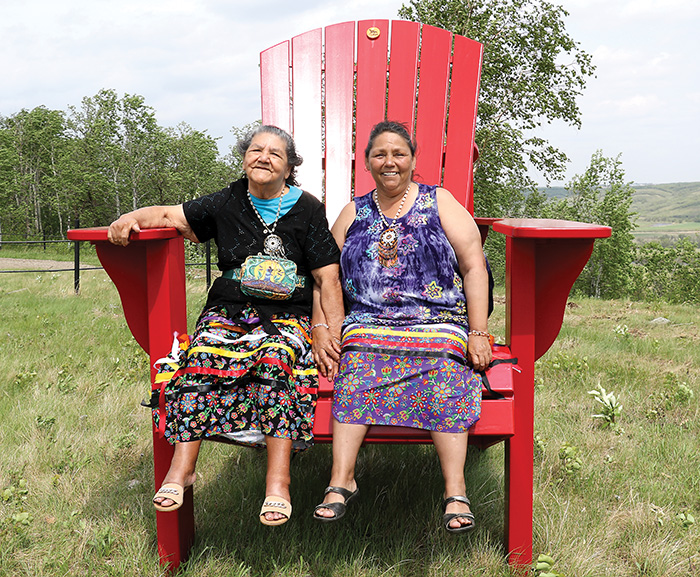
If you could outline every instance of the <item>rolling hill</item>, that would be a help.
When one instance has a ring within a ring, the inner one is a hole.
[[[632,210],[637,213],[637,229],[634,234],[641,239],[648,240],[665,236],[700,235],[700,181],[690,183],[642,184],[632,184],[635,191],[632,206]],[[561,199],[567,196],[567,191],[562,186],[542,189],[549,198]]]

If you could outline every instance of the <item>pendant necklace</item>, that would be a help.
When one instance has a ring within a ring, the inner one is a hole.
[[[249,189],[247,192],[252,208],[263,226],[263,231],[266,236],[263,243],[264,250],[266,255],[281,258],[286,258],[282,240],[278,235],[274,234],[279,218],[280,214],[282,199],[284,195],[284,185],[280,195],[275,219],[272,224],[268,226],[258,211],[253,201]]]
[[[397,262],[398,244],[399,236],[396,227],[396,221],[399,217],[411,186],[410,182],[403,196],[399,205],[398,210],[391,224],[389,224],[381,209],[379,202],[377,188],[373,193],[373,199],[385,228],[380,235],[377,247],[379,261],[382,266],[387,267],[394,266]]]

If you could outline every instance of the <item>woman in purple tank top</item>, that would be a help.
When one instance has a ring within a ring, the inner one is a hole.
[[[349,310],[343,325],[342,350],[334,385],[333,421],[333,464],[330,486],[326,489],[324,501],[314,509],[314,518],[326,522],[339,520],[359,491],[354,474],[357,455],[369,425],[407,426],[429,430],[440,460],[445,483],[443,525],[448,532],[465,532],[475,527],[464,480],[468,429],[480,418],[481,378],[475,371],[485,370],[492,358],[488,330],[488,277],[479,231],[471,215],[446,189],[413,182],[416,149],[406,128],[396,122],[383,122],[373,127],[365,153],[365,164],[377,184],[373,193],[358,197],[344,208],[331,231],[342,250],[341,263],[343,290]],[[323,317],[314,314],[313,322],[317,331],[325,330]]]

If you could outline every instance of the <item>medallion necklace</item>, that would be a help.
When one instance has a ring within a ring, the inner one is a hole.
[[[373,191],[373,199],[375,203],[381,219],[385,227],[379,238],[377,249],[378,251],[378,259],[381,265],[385,267],[390,267],[396,264],[397,260],[399,234],[396,229],[396,222],[400,215],[410,189],[412,183],[410,182],[404,193],[395,216],[390,225],[380,207],[377,189]]]
[[[248,189],[247,192],[252,208],[263,226],[263,231],[266,236],[263,245],[266,255],[281,258],[286,258],[282,240],[278,235],[274,234],[280,215],[282,199],[285,193],[284,189],[286,185],[284,184],[279,198],[275,219],[271,225],[268,225],[261,216],[252,200],[252,195]]]

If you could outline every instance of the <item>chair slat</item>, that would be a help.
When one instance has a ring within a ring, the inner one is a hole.
[[[284,41],[262,52],[260,58],[261,84],[261,104],[263,124],[271,124],[290,132],[292,128],[290,110],[290,81],[289,58],[289,41]]]
[[[347,22],[326,27],[325,37],[325,95],[326,101],[325,130],[325,194],[326,210],[329,223],[333,223],[344,206],[351,200],[352,192],[353,140],[353,114],[355,39],[355,22]]]
[[[442,183],[442,156],[444,143],[449,65],[452,41],[452,34],[446,30],[424,25],[422,29],[419,88],[418,93],[416,135],[418,150],[416,177],[427,183]]]
[[[418,62],[420,41],[420,24],[416,22],[398,21],[393,21],[392,25],[387,107],[387,119],[399,121],[405,123],[409,128],[410,133],[413,134],[415,114]]]
[[[322,156],[322,104],[321,100],[322,36],[322,29],[319,28],[292,38],[292,92],[293,114],[293,132],[298,151],[305,158],[302,166],[298,168],[299,181],[303,188],[322,199],[323,185]]]
[[[473,178],[474,144],[483,45],[466,37],[455,36],[452,67],[450,100],[444,166],[444,177],[443,184],[473,215]]]
[[[357,63],[357,78],[356,135],[355,196],[361,196],[374,188],[374,182],[364,166],[364,147],[367,141],[371,127],[385,118],[385,97],[387,86],[387,65],[389,30],[389,20],[366,20],[358,22]],[[378,28],[380,33],[376,39],[368,37],[369,28]]]

